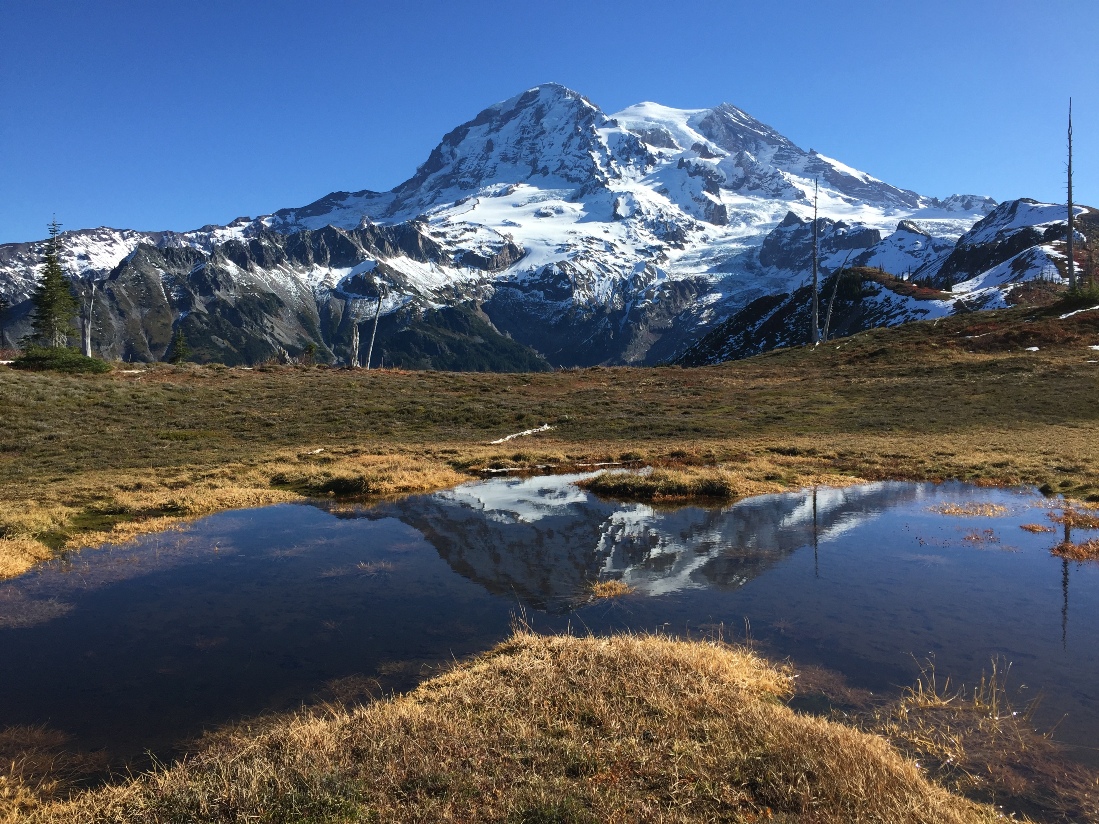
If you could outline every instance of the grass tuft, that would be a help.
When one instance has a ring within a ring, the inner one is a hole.
[[[970,517],[996,517],[1006,514],[1007,508],[1001,505],[989,503],[971,503],[962,505],[949,503],[930,507],[930,511],[949,516]]]
[[[1060,513],[1053,512],[1049,513],[1049,518],[1056,523],[1060,523],[1072,529],[1085,529],[1090,530],[1099,529],[1099,513],[1070,508],[1066,508]]]
[[[495,649],[428,681],[409,694],[354,709],[305,712],[252,729],[242,726],[209,736],[204,750],[181,763],[22,813],[30,824],[247,821],[532,822],[657,821],[679,823],[764,820],[820,822],[991,822],[999,819],[996,811],[967,801],[933,784],[881,738],[821,719],[797,714],[782,702],[790,693],[791,675],[742,649],[718,643],[623,635],[608,638],[535,635],[521,630]]]
[[[921,677],[898,701],[865,717],[863,727],[885,736],[905,755],[917,761],[935,781],[971,799],[991,803],[1020,815],[1034,815],[1038,820],[1059,821],[1097,820],[1099,813],[1095,774],[1083,766],[1066,760],[1048,736],[1034,731],[1032,719],[1041,697],[1018,707],[1012,704],[1008,686],[1010,663],[995,658],[974,689],[954,688],[948,678],[940,683],[930,662],[922,670]]]
[[[623,472],[608,472],[580,482],[581,486],[597,494],[620,499],[644,501],[702,499],[726,500],[778,491],[784,488],[776,481],[751,478],[741,473],[722,468],[691,468],[680,469],[656,469],[646,474]]]
[[[1031,533],[1049,533],[1056,532],[1054,528],[1046,525],[1035,523],[1029,523],[1027,524],[1020,525],[1020,528]]]
[[[610,599],[620,597],[631,594],[635,592],[634,588],[622,581],[616,579],[595,581],[591,584],[590,591],[591,596],[595,599]]]

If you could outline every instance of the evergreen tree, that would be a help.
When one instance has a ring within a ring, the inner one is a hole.
[[[190,355],[191,351],[181,326],[177,326],[171,345],[171,355],[168,357],[168,361],[173,364],[179,364],[184,362]]]
[[[66,345],[78,307],[70,282],[65,276],[59,260],[60,246],[59,233],[60,225],[55,220],[49,226],[50,238],[47,242],[41,280],[31,298],[33,306],[33,319],[31,340],[43,346],[60,348]]]

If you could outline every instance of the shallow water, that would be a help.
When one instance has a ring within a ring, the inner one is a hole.
[[[74,748],[105,751],[116,763],[148,751],[169,755],[182,741],[225,722],[322,700],[352,701],[414,684],[445,662],[481,651],[506,636],[516,615],[543,631],[607,632],[624,628],[743,639],[746,633],[767,655],[839,671],[855,687],[894,694],[914,681],[926,659],[956,683],[974,684],[996,655],[1012,663],[1010,683],[1020,701],[1043,693],[1035,726],[1052,728],[1080,759],[1094,763],[1099,732],[1099,565],[1066,564],[1048,553],[1059,534],[1030,534],[1020,524],[1048,523],[1049,502],[1031,491],[893,483],[765,496],[717,509],[691,507],[672,510],[602,501],[572,485],[577,475],[476,483],[439,493],[338,512],[307,504],[228,512],[121,548],[95,549],[0,585],[0,725],[43,724],[71,735]],[[586,589],[599,578],[621,578],[636,588],[636,595],[591,604]],[[943,503],[997,503],[1008,510],[1000,517],[956,517],[932,510]]]

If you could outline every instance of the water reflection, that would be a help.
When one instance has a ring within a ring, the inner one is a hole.
[[[43,723],[69,734],[82,749],[105,749],[117,760],[149,750],[169,753],[173,743],[228,720],[317,700],[352,700],[389,689],[407,689],[442,663],[482,650],[507,635],[513,614],[523,610],[541,631],[655,630],[694,634],[715,626],[752,626],[754,640],[774,656],[837,670],[861,689],[894,691],[914,680],[920,659],[934,655],[938,672],[971,685],[996,654],[1016,663],[1014,671],[1032,692],[1046,691],[1039,726],[1070,715],[1057,734],[1083,746],[1099,739],[1099,568],[1049,557],[1050,535],[1030,534],[1018,526],[1046,516],[1044,499],[1030,492],[890,483],[757,497],[722,508],[665,509],[600,500],[572,484],[579,476],[487,481],[368,507],[287,505],[227,513],[124,547],[88,552],[0,585],[0,726]],[[614,604],[590,603],[589,584],[600,577],[622,579],[638,593]],[[1005,506],[1002,517],[948,517],[931,509],[969,500]]]
[[[648,595],[663,595],[689,588],[717,587],[724,590],[740,587],[799,549],[836,537],[889,508],[927,495],[926,488],[911,484],[874,484],[844,489],[825,489],[752,498],[721,509],[691,507],[660,509],[644,504],[625,504],[600,500],[570,483],[581,475],[494,481],[468,485],[430,496],[405,499],[367,512],[367,517],[391,516],[399,519],[423,534],[455,571],[497,593],[513,594],[534,608],[566,613],[586,600],[587,585],[597,577],[618,578]]]

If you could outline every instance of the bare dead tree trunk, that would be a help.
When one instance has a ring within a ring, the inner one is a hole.
[[[349,368],[355,369],[360,366],[359,357],[360,342],[359,325],[358,320],[353,318],[352,323],[352,331],[349,362]]]
[[[369,370],[372,357],[372,352],[376,337],[382,304],[383,295],[379,287],[378,296],[378,304],[376,310],[371,337],[366,360],[366,369]]]
[[[90,290],[86,300],[82,326],[82,350],[85,357],[92,357],[92,343],[91,343],[94,312],[94,303],[97,284],[93,279],[90,283]]]
[[[818,192],[819,182],[815,180],[814,189],[813,247],[812,268],[812,309],[810,343],[816,345],[819,341],[819,306],[818,283],[818,222]]]
[[[838,284],[846,269],[850,255],[850,251],[845,258],[843,264],[836,274],[833,286],[832,294],[828,304],[822,338],[826,342],[828,338],[831,317],[838,289]]]
[[[1071,291],[1075,291],[1077,287],[1077,281],[1075,269],[1074,250],[1074,215],[1073,192],[1072,151],[1072,102],[1070,97],[1069,106],[1068,133],[1067,205],[1068,215],[1068,241],[1067,245],[1068,261],[1068,271],[1069,287]]]

